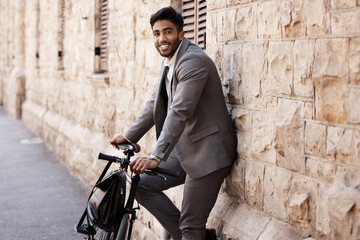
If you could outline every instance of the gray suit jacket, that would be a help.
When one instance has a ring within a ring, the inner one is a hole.
[[[137,142],[154,124],[156,129],[157,142],[151,154],[159,157],[165,161],[173,149],[177,152],[183,169],[193,178],[199,178],[219,169],[232,164],[236,157],[236,137],[230,116],[226,108],[220,79],[215,65],[211,59],[205,54],[203,50],[188,40],[184,39],[177,56],[173,76],[171,80],[171,94],[167,97],[164,85],[164,65],[162,65],[160,77],[156,90],[140,114],[124,135],[132,142]]]

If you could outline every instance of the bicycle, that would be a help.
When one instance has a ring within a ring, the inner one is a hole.
[[[102,179],[105,174],[111,163],[119,164],[119,170],[125,172],[127,181],[130,183],[130,188],[129,193],[122,216],[118,216],[122,218],[119,225],[113,232],[107,232],[97,227],[93,224],[87,219],[87,224],[78,225],[76,229],[77,232],[87,235],[84,239],[91,240],[130,240],[132,232],[133,225],[136,219],[136,211],[140,209],[139,204],[134,208],[134,204],[136,197],[136,191],[140,178],[140,174],[133,174],[129,175],[127,172],[131,157],[134,156],[134,153],[139,151],[140,147],[135,144],[124,143],[117,145],[123,152],[126,156],[125,158],[120,158],[116,156],[112,156],[101,153],[99,153],[98,159],[105,160],[109,162],[105,168],[98,181]],[[164,175],[179,177],[179,172],[174,172],[158,167],[154,169],[149,169],[145,170],[145,174],[161,177],[162,179],[166,180],[166,177]],[[85,216],[84,215],[80,221],[81,222],[84,220]]]

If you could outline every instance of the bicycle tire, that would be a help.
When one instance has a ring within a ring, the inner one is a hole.
[[[127,239],[129,235],[130,220],[130,216],[129,213],[125,213],[122,218],[121,221],[120,226],[118,232],[118,233],[115,240],[127,240]]]

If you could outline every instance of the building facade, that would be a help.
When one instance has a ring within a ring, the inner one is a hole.
[[[89,187],[95,182],[105,164],[96,160],[98,152],[117,153],[108,143],[113,134],[125,131],[139,113],[155,88],[162,59],[154,48],[149,19],[159,8],[170,5],[184,14],[186,36],[202,47],[215,62],[221,76],[225,98],[238,135],[238,157],[229,176],[224,183],[217,202],[208,221],[209,227],[215,227],[221,239],[243,240],[286,239],[360,239],[360,0],[138,0],[130,1],[108,0],[0,0],[0,102],[9,114],[24,121],[29,128],[43,139],[46,144],[67,167]],[[142,207],[135,228],[137,239],[158,239],[161,231],[160,224]],[[155,142],[155,134],[152,130],[139,143],[146,155],[150,152]],[[181,187],[166,192],[177,205],[181,205]]]

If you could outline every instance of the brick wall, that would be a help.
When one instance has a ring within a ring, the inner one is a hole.
[[[238,136],[238,156],[231,174],[226,180],[208,222],[210,227],[215,227],[221,239],[358,239],[360,235],[360,107],[360,0],[207,0],[207,52],[215,62],[221,76],[225,96]],[[0,0],[0,35],[5,41],[0,41],[0,102],[11,115],[22,118],[29,128],[42,137],[49,148],[89,187],[94,183],[104,164],[96,160],[98,152],[117,153],[108,144],[109,139],[115,132],[123,132],[139,113],[155,86],[159,72],[161,60],[153,45],[149,23],[149,16],[164,5],[179,6],[179,1],[160,0],[148,1],[121,1],[109,0],[108,43],[108,73],[97,74],[98,60],[94,53],[97,3],[86,0],[66,0],[65,11],[63,70],[58,63],[61,0],[20,0],[12,1]],[[138,239],[158,239],[161,229],[159,224],[146,210],[141,209],[135,231]],[[139,142],[147,155],[154,144],[154,132],[152,131]],[[180,207],[182,187],[166,192]]]

